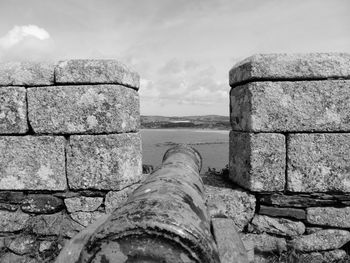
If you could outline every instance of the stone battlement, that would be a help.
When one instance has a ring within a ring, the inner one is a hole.
[[[117,61],[111,60],[67,60],[56,64],[44,63],[0,63],[0,219],[0,242],[7,253],[1,257],[0,262],[14,262],[35,255],[39,261],[53,260],[65,241],[97,218],[111,211],[114,206],[118,206],[136,186],[142,175],[141,137],[138,132],[140,125],[139,100],[139,75]]]
[[[305,253],[305,257],[320,258],[328,262],[345,257],[347,248],[350,244],[349,220],[350,190],[350,54],[336,54],[318,53],[293,55],[281,54],[255,55],[234,66],[230,72],[230,111],[232,130],[230,134],[230,179],[256,196],[257,205],[254,217],[247,226],[243,239],[251,239],[255,244],[256,260],[269,254],[288,250]],[[264,245],[258,244],[263,240],[271,240]]]

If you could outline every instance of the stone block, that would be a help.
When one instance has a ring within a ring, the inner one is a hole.
[[[0,63],[0,86],[25,86],[52,85],[54,81],[54,64],[47,62],[7,62],[3,63]]]
[[[295,219],[302,220],[306,219],[306,214],[305,210],[301,209],[293,208],[289,208],[273,207],[261,205],[259,210],[259,214],[272,216],[275,217],[284,217],[291,218]]]
[[[55,82],[59,84],[61,83],[78,84],[119,84],[138,89],[139,87],[140,78],[137,73],[132,71],[126,66],[120,62],[113,60],[79,60],[72,60],[62,61],[58,63],[55,69]]]
[[[30,217],[29,215],[24,213],[20,211],[14,212],[4,211],[0,210],[0,232],[12,232],[19,231],[25,229],[28,225],[28,221]]]
[[[211,217],[226,217],[232,219],[238,230],[241,232],[254,216],[256,200],[254,196],[242,190],[226,188],[219,187],[217,186],[205,185],[206,204],[208,208],[208,211]]]
[[[234,223],[231,219],[221,218],[215,218],[212,220],[213,230],[214,234],[217,245],[220,258],[220,263],[230,263],[234,262],[239,263],[248,263],[248,258],[246,250],[236,229]]]
[[[35,253],[37,248],[38,248],[39,243],[37,242],[37,238],[31,235],[22,235],[14,238],[10,240],[7,246],[8,249],[13,252],[20,255],[30,254],[34,254]]]
[[[29,225],[34,233],[40,235],[54,235],[64,237],[71,237],[78,233],[79,231],[83,229],[83,226],[72,220],[66,213],[60,212],[55,214],[43,215],[38,215],[30,218]]]
[[[103,202],[103,198],[101,197],[88,197],[81,196],[77,197],[67,198],[64,201],[67,208],[68,212],[72,213],[73,212],[91,212],[96,210],[100,207]]]
[[[113,212],[113,210],[122,205],[126,202],[128,197],[134,190],[140,186],[140,184],[134,184],[130,186],[123,189],[119,191],[111,191],[106,194],[105,201],[105,209],[107,214],[109,214]]]
[[[230,93],[230,113],[232,129],[238,131],[267,132],[273,132],[324,131],[350,131],[350,107],[348,102],[350,101],[350,80],[326,80],[324,81],[268,82],[255,82],[234,88]]]
[[[275,252],[279,253],[283,252],[287,250],[287,244],[285,239],[269,235],[265,233],[263,234],[253,234],[247,233],[249,234],[241,234],[241,238],[244,245],[252,243],[254,244],[254,251],[257,253]]]
[[[332,196],[316,196],[312,194],[284,195],[286,194],[275,193],[277,194],[271,194],[261,195],[259,199],[260,203],[265,205],[269,205],[283,207],[294,207],[303,208],[316,206],[320,206],[335,205],[342,202],[336,198]]]
[[[73,189],[87,189],[110,190],[120,190],[136,182],[141,178],[142,173],[141,139],[139,133],[131,133],[127,134],[95,135],[78,135],[70,137],[67,158],[67,174],[69,187]]]
[[[230,178],[232,181],[245,188],[255,192],[264,191],[283,191],[285,186],[285,163],[286,157],[285,140],[285,136],[281,134],[265,133],[256,134],[235,132],[231,131],[230,134],[229,163],[230,169]]]
[[[105,213],[97,211],[93,211],[95,212],[74,212],[70,214],[71,218],[76,222],[85,227],[86,227],[90,224],[94,223],[97,219],[104,215],[105,215]]]
[[[261,215],[256,214],[253,219],[248,228],[249,232],[257,233],[260,234],[265,232],[271,234],[279,235],[284,236],[295,236],[302,235],[305,231],[305,226],[302,222],[298,221],[293,221],[288,219],[282,218],[275,218],[267,216]]]
[[[305,235],[297,237],[290,241],[289,244],[291,248],[296,250],[306,252],[319,251],[337,249],[342,247],[350,241],[350,232],[345,230],[330,229],[326,230],[321,230],[309,235]]]
[[[291,134],[288,138],[288,157],[287,180],[287,189],[292,192],[350,192],[350,133],[323,134],[314,133],[316,134]]]
[[[28,131],[27,118],[26,95],[26,89],[23,87],[0,87],[0,134],[23,134]]]
[[[64,137],[42,136],[2,136],[0,139],[0,190],[65,190],[67,186],[65,171],[65,141]]]
[[[49,195],[41,194],[29,194],[23,201],[21,208],[22,211],[28,213],[42,214],[46,214],[55,213],[63,209],[64,207],[62,199]]]
[[[345,228],[350,228],[350,207],[339,208],[329,207],[315,207],[311,208],[307,208],[306,212],[307,214],[307,222],[311,224],[325,226]]]
[[[80,133],[92,133],[96,134],[103,133],[118,133],[134,131],[138,130],[140,125],[139,98],[137,91],[118,85],[80,85],[78,86],[35,87],[28,90],[29,121],[35,133],[73,134]]]
[[[230,70],[229,77],[230,81],[229,82],[233,88],[243,82],[262,80],[296,80],[298,79],[305,80],[337,78],[350,78],[350,54],[344,53],[311,53],[309,54],[257,54],[250,57],[237,64]]]

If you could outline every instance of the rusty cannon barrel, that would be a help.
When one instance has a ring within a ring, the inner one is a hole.
[[[157,262],[188,263],[192,262],[201,263],[216,263],[220,262],[215,242],[210,230],[210,221],[204,201],[204,187],[199,174],[202,163],[201,155],[194,149],[187,146],[181,145],[169,149],[164,156],[162,165],[146,178],[142,183],[129,197],[124,205],[116,209],[102,224],[98,226],[90,236],[81,251],[78,262],[110,263],[115,262],[141,262],[146,263]]]

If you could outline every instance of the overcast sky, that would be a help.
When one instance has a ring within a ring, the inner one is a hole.
[[[255,53],[296,52],[350,52],[350,0],[175,0],[0,0],[0,60],[56,60],[74,58],[110,58],[117,59],[134,68],[141,76],[141,114],[170,116],[215,114],[228,115],[229,101],[228,71],[238,61]]]

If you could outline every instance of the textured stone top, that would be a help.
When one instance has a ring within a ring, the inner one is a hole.
[[[56,63],[42,62],[4,62],[0,63],[0,86],[47,86],[57,84],[118,84],[137,89],[139,88],[140,77],[137,73],[132,71],[123,64],[115,60],[67,60]]]
[[[125,65],[115,60],[68,60],[59,62],[55,69],[55,82],[59,84],[68,83],[70,84],[75,83],[88,84],[92,83],[103,84],[119,84],[127,86],[138,89],[139,87],[139,82],[140,78],[138,74],[129,70]]]
[[[312,53],[308,54],[258,54],[250,57],[237,64],[230,70],[229,77],[229,82],[231,87],[234,87],[243,82],[259,80],[304,80],[308,79],[312,80],[334,78],[350,78],[350,54],[344,53]]]

